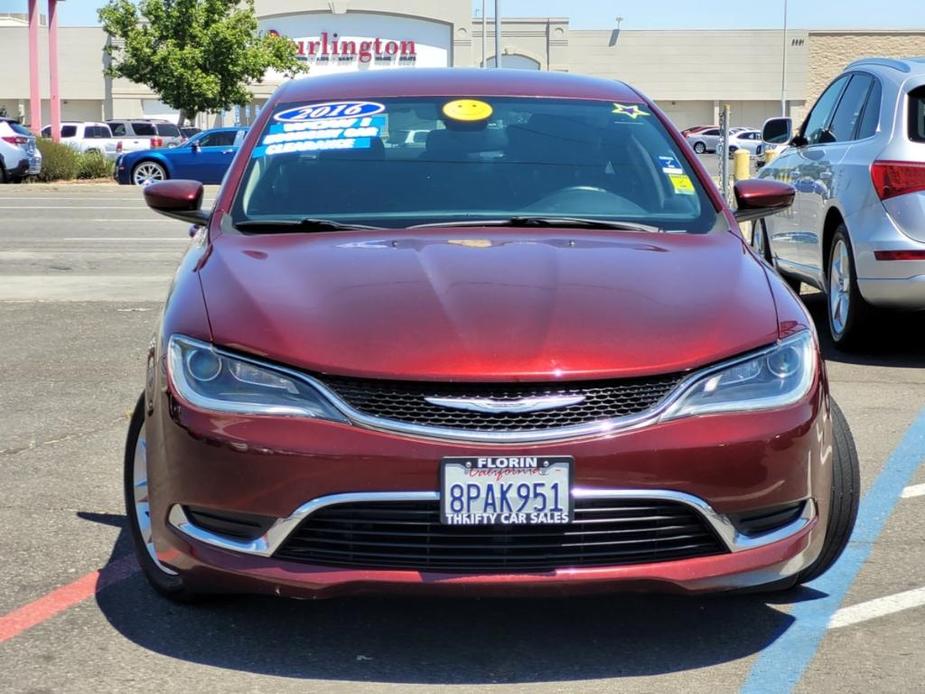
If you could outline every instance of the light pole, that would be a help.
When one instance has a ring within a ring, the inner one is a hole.
[[[481,42],[482,54],[482,67],[487,69],[487,27],[486,4],[486,0],[482,0],[482,38]]]
[[[496,68],[502,67],[501,62],[502,47],[501,30],[500,0],[495,0],[495,48]]]
[[[780,92],[781,112],[781,116],[786,118],[786,107],[787,103],[785,90],[786,86],[787,54],[787,40],[788,18],[788,0],[784,0],[783,30],[782,51],[781,94]]]

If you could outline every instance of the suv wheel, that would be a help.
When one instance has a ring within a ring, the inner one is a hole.
[[[152,537],[149,498],[149,482],[147,462],[147,440],[145,432],[145,397],[143,393],[137,403],[130,422],[124,456],[124,492],[127,518],[136,558],[149,584],[160,594],[176,602],[192,602],[200,596],[185,585],[183,578],[160,562],[157,556]]]
[[[857,341],[860,336],[863,326],[869,314],[869,307],[861,295],[858,288],[851,244],[846,227],[842,224],[837,229],[833,238],[828,260],[827,271],[828,285],[827,290],[827,311],[830,333],[835,344],[842,347]]]

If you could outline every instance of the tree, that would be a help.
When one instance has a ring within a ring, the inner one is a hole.
[[[248,85],[262,80],[269,69],[291,77],[307,69],[298,59],[296,46],[289,38],[260,33],[252,0],[110,0],[98,13],[101,24],[112,39],[105,50],[112,59],[106,73],[112,77],[122,77],[149,87],[168,105],[180,111],[179,125],[193,120],[198,113],[231,109],[235,105],[246,105],[252,98]]]

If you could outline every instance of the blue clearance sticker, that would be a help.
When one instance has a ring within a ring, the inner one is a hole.
[[[273,116],[274,121],[291,123],[338,118],[371,116],[385,112],[385,107],[382,103],[359,101],[334,101],[300,106],[281,111]]]
[[[340,149],[368,149],[372,147],[373,138],[378,138],[386,125],[386,117],[382,115],[361,117],[329,119],[320,119],[315,121],[272,123],[258,146],[252,152],[252,158],[296,152],[322,151]]]
[[[662,171],[669,174],[683,174],[684,172],[678,160],[672,155],[667,155],[663,156],[658,156]]]

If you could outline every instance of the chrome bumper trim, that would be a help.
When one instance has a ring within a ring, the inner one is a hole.
[[[439,501],[441,495],[436,491],[417,491],[413,492],[365,492],[336,494],[316,498],[300,506],[289,517],[277,519],[264,535],[252,541],[235,540],[203,529],[191,523],[180,504],[173,505],[168,516],[168,523],[182,534],[197,541],[226,550],[262,557],[270,557],[305,518],[320,509],[328,506],[355,502],[398,501]],[[575,499],[619,499],[672,501],[686,505],[698,512],[717,534],[730,552],[737,552],[758,548],[787,538],[804,530],[818,516],[815,500],[807,499],[799,517],[784,526],[760,535],[748,536],[739,532],[727,516],[717,513],[708,502],[696,496],[671,490],[609,489],[592,489],[578,488],[571,491]]]

